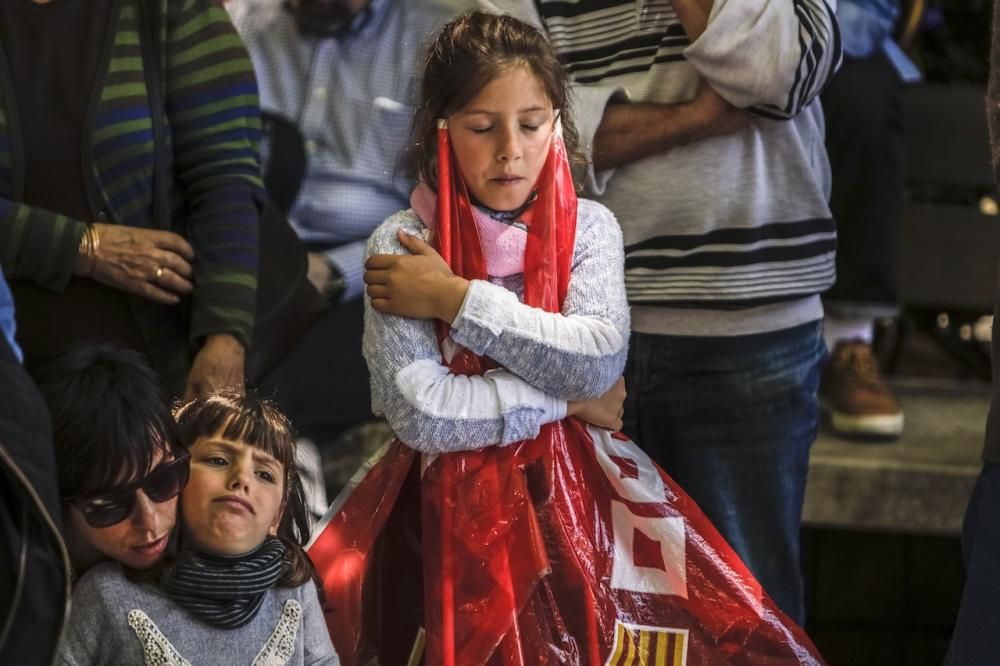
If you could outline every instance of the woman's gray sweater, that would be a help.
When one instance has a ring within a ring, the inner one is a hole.
[[[566,417],[567,401],[596,397],[607,391],[621,375],[625,364],[630,323],[624,285],[624,258],[621,231],[611,211],[594,201],[580,200],[570,282],[562,313],[551,313],[522,304],[523,275],[472,281],[459,314],[453,323],[450,340],[480,355],[490,357],[503,367],[472,377],[451,374],[444,363],[432,320],[416,320],[374,311],[367,296],[363,351],[370,371],[373,411],[385,417],[401,441],[422,452],[436,453],[474,449],[533,438],[542,424]],[[366,255],[407,253],[397,239],[398,229],[426,239],[429,232],[412,208],[389,217],[370,237]]]

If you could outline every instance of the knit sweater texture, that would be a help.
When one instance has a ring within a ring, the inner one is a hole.
[[[596,397],[606,392],[621,375],[625,364],[630,323],[625,294],[621,234],[613,215],[602,204],[580,199],[576,235],[568,292],[561,313],[551,313],[523,304],[523,274],[487,280],[473,280],[444,347],[447,354],[454,344],[495,360],[501,367],[479,376],[452,375],[445,364],[432,321],[412,319],[376,312],[366,296],[365,327],[363,350],[371,375],[372,405],[376,414],[384,416],[402,442],[428,454],[504,445],[535,437],[543,424],[565,418],[568,401]],[[407,254],[397,238],[398,229],[427,239],[429,231],[412,209],[395,214],[378,227],[369,240],[366,254]]]
[[[236,629],[220,629],[198,622],[154,586],[129,582],[119,563],[104,563],[87,572],[74,588],[71,614],[56,663],[62,666],[108,666],[122,664],[154,666],[208,665],[231,666],[340,664],[332,645],[313,581],[296,588],[274,587],[267,595],[259,611],[250,622]]]

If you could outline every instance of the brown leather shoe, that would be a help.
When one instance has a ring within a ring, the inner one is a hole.
[[[874,438],[895,438],[901,435],[904,423],[903,410],[881,375],[870,344],[859,341],[838,342],[832,353],[820,385],[820,401],[824,410],[828,413],[833,430],[843,435]]]

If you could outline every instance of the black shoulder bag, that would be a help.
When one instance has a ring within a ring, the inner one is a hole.
[[[308,256],[296,233],[269,195],[259,210],[259,247],[255,323],[251,343],[246,355],[245,375],[250,386],[259,386],[267,376],[296,345],[330,306],[307,278]],[[152,118],[155,152],[154,175],[154,218],[157,228],[170,230],[172,226],[168,196],[168,176],[164,151],[166,144],[165,137],[163,92],[161,81],[160,12],[156,10],[157,0],[140,0],[139,5],[146,16],[140,16],[144,29],[140,39]]]

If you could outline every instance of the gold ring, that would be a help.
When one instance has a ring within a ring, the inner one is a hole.
[[[163,276],[164,269],[162,266],[158,266],[154,274],[155,279],[159,279]]]

